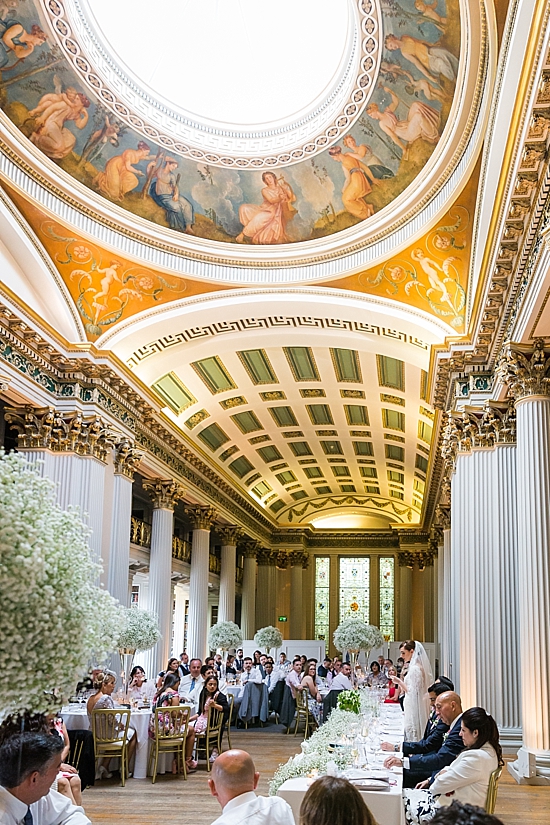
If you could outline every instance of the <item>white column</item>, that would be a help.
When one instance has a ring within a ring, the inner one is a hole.
[[[172,651],[172,655],[179,657],[184,650],[185,603],[188,598],[188,587],[178,583],[174,589],[175,600],[174,627]]]
[[[258,542],[252,540],[244,543],[243,547],[244,551],[244,560],[242,594],[241,621],[241,628],[244,640],[252,640],[257,629],[256,622],[256,587],[257,569],[256,554],[258,547]]]
[[[441,569],[441,589],[439,595],[439,611],[441,620],[440,629],[440,673],[452,679],[451,639],[453,630],[451,616],[451,530],[447,526],[443,531],[443,546],[439,558]]]
[[[237,542],[243,531],[236,526],[231,525],[216,529],[222,540],[221,553],[220,591],[219,598],[218,621],[235,621],[235,586],[236,564],[236,548]]]
[[[199,507],[187,510],[193,526],[189,596],[188,641],[187,651],[190,657],[204,659],[208,654],[207,642],[208,626],[208,594],[210,530],[216,514],[212,507]]]
[[[276,599],[277,577],[276,567],[277,563],[277,552],[263,548],[258,551],[256,556],[258,565],[256,613],[256,624],[258,629],[267,626],[275,626],[276,620]]]
[[[149,575],[149,609],[158,616],[161,637],[150,653],[148,672],[154,679],[159,671],[165,669],[171,649],[172,639],[172,547],[174,508],[177,501],[184,494],[181,486],[170,480],[145,481],[143,486],[150,493],[153,503]]]
[[[129,563],[130,533],[132,502],[132,492],[134,472],[141,456],[133,448],[129,442],[123,441],[117,445],[115,456],[115,471],[113,483],[108,586],[109,592],[124,605],[128,605],[129,593]]]
[[[290,624],[289,633],[290,639],[303,639],[305,635],[304,592],[304,577],[303,570],[307,569],[309,558],[307,551],[294,551],[289,554],[289,560],[291,565],[290,574]]]

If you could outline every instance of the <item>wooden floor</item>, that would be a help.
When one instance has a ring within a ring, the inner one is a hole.
[[[206,771],[202,762],[202,768],[186,780],[168,775],[159,777],[155,785],[149,780],[129,780],[125,788],[121,788],[116,778],[105,780],[84,792],[85,811],[95,825],[157,825],[164,821],[184,825],[210,825],[221,813],[219,805],[209,792]],[[272,726],[259,730],[255,729],[231,731],[232,745],[248,751],[252,756],[261,775],[259,789],[260,794],[267,795],[269,782],[277,766],[299,751],[301,738],[285,735],[280,728]],[[550,789],[531,786],[518,786],[505,768],[500,782],[496,813],[506,825],[550,825]]]

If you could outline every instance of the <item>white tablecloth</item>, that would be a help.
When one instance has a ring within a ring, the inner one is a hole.
[[[135,758],[134,770],[133,774],[135,779],[145,779],[147,774],[147,766],[149,739],[148,735],[149,723],[151,715],[151,709],[145,709],[141,710],[131,710],[130,725],[135,731],[137,739]],[[84,705],[82,709],[73,709],[71,708],[62,710],[62,717],[68,730],[73,729],[90,729],[88,717]]]

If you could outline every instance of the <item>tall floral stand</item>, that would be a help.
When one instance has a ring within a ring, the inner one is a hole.
[[[118,653],[119,651],[121,666],[121,677],[124,694],[128,696],[129,678],[133,665],[134,657],[136,652],[136,648],[119,648]]]

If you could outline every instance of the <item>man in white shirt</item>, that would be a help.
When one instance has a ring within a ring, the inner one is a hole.
[[[284,678],[282,673],[278,670],[274,670],[274,666],[272,661],[268,659],[264,665],[265,671],[265,676],[263,680],[264,684],[266,684],[269,694],[272,693],[276,685],[280,680]]]
[[[302,674],[302,664],[300,658],[298,657],[293,660],[292,667],[287,676],[285,681],[287,686],[291,688],[292,696],[295,700],[297,690],[300,691],[304,689],[301,684]]]
[[[191,694],[200,683],[201,687],[204,680],[201,674],[202,661],[196,657],[189,662],[189,674],[180,678],[179,695],[184,697],[189,698]]]
[[[331,690],[348,690],[352,689],[352,684],[350,679],[351,671],[351,665],[348,663],[343,663],[339,673],[332,679]]]
[[[230,750],[219,755],[213,764],[211,776],[208,782],[212,795],[217,798],[222,808],[222,815],[211,825],[295,825],[292,809],[285,800],[276,796],[266,797],[256,796],[255,790],[258,784],[260,774],[256,772],[254,764],[249,754],[241,750]]]
[[[81,806],[76,806],[66,797],[50,788],[59,771],[64,743],[60,737],[53,735],[27,732],[15,735],[6,740],[0,748],[0,824],[5,825],[92,825]]]

